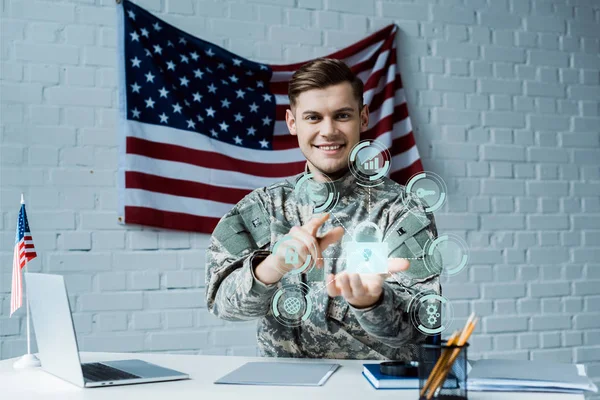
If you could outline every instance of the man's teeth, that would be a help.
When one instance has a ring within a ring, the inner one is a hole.
[[[342,146],[338,145],[335,145],[337,146],[319,146],[319,148],[327,151],[334,150],[336,150],[340,148]]]

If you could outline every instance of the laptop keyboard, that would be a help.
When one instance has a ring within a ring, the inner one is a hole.
[[[95,382],[120,380],[140,378],[139,376],[131,374],[121,370],[111,367],[101,363],[87,363],[82,365],[82,369],[84,378],[88,381]]]

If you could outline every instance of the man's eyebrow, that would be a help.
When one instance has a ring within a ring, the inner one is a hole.
[[[334,113],[347,112],[352,112],[356,110],[351,107],[344,107],[334,111]],[[302,115],[313,114],[321,114],[317,111],[309,110],[307,110],[303,112]]]

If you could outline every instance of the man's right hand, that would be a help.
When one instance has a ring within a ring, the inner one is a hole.
[[[303,265],[309,254],[315,261],[315,265],[320,269],[324,264],[322,257],[322,252],[332,244],[337,243],[343,236],[345,230],[341,227],[337,227],[332,229],[320,238],[316,236],[319,228],[329,217],[329,212],[318,217],[312,219],[302,226],[295,226],[289,231],[288,235],[290,238],[280,243],[276,252],[271,254],[257,266],[254,272],[257,279],[266,284],[272,284],[277,282],[288,272]],[[298,256],[298,262],[293,264],[286,263],[286,255],[290,251],[294,251]]]

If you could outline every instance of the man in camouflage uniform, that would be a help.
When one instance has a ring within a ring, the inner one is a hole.
[[[348,168],[348,155],[359,140],[360,133],[368,129],[368,107],[362,104],[363,85],[341,61],[320,59],[304,65],[295,73],[289,85],[290,105],[286,118],[290,134],[298,136],[299,147],[307,159],[307,169],[304,173],[250,193],[222,218],[212,235],[206,258],[207,303],[210,312],[225,320],[236,321],[258,320],[257,338],[260,351],[264,356],[328,358],[412,360],[416,358],[415,347],[427,338],[414,325],[407,310],[413,295],[426,290],[440,295],[439,272],[431,272],[424,264],[422,257],[424,244],[437,234],[434,220],[417,199],[403,196],[404,187],[384,177],[382,184],[371,188],[360,186]],[[355,226],[362,221],[374,222],[384,234],[389,259],[387,275],[346,273],[340,240],[353,240]],[[298,324],[291,326],[282,323],[272,305],[274,296],[283,286],[304,285],[308,288],[313,310]],[[307,191],[295,190],[297,181],[309,171],[318,185],[329,177],[340,199],[328,215],[313,215],[314,203]],[[273,252],[274,245],[285,236],[299,252],[300,264],[311,254],[317,266],[295,275],[284,261],[285,245]]]

